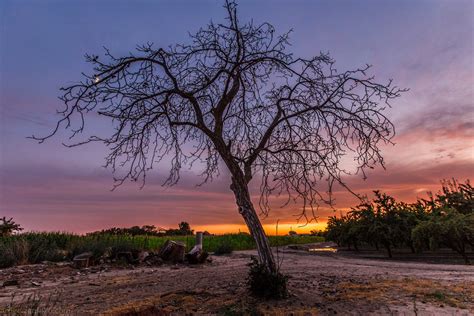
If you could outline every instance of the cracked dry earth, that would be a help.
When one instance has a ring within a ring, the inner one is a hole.
[[[245,287],[245,280],[248,269],[247,264],[251,255],[255,255],[255,251],[240,251],[228,256],[213,257],[212,263],[196,266],[179,265],[175,266],[165,265],[154,267],[145,266],[117,268],[101,266],[79,271],[67,265],[48,264],[24,266],[0,270],[0,283],[13,278],[18,281],[17,285],[0,288],[0,315],[22,315],[32,311],[41,312],[48,315],[256,315],[474,315],[474,266],[413,263],[353,258],[332,253],[314,254],[299,250],[284,249],[280,254],[280,260],[283,256],[282,272],[290,276],[289,282],[290,298],[278,301],[259,301],[247,295]]]

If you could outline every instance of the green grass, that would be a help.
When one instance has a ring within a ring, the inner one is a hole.
[[[0,238],[0,268],[22,264],[37,263],[44,261],[60,261],[69,260],[79,253],[90,251],[97,257],[107,254],[112,255],[117,252],[121,251],[144,250],[157,250],[169,239],[184,242],[188,251],[195,245],[195,236],[165,236],[161,237],[153,236],[101,235],[88,235],[84,236],[59,232],[34,232]],[[214,236],[204,236],[203,246],[206,251],[213,252],[224,245],[229,246],[234,250],[246,250],[256,248],[253,238],[247,234],[225,234]],[[311,236],[269,236],[270,246],[282,246],[290,244],[303,244],[323,241],[323,237]]]

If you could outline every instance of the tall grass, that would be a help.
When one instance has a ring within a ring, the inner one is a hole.
[[[58,261],[71,260],[75,255],[85,252],[92,252],[93,256],[97,258],[105,255],[112,256],[119,252],[126,251],[137,251],[144,250],[153,251],[158,249],[169,239],[182,242],[186,245],[186,249],[190,250],[195,244],[195,236],[144,236],[110,235],[105,234],[84,236],[60,232],[32,232],[0,238],[0,268],[31,263],[39,263],[45,261]],[[234,250],[246,250],[255,248],[255,242],[249,234],[226,234],[215,236],[205,236],[203,242],[204,249],[209,252],[213,252],[223,245],[229,246]],[[323,238],[315,236],[268,236],[271,246],[281,246],[291,244],[302,244],[323,241]]]

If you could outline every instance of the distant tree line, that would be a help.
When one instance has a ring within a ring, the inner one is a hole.
[[[124,235],[137,236],[141,235],[154,236],[180,236],[193,235],[194,231],[190,227],[189,223],[182,221],[184,222],[179,223],[177,229],[170,228],[166,229],[154,226],[155,225],[134,226],[127,228],[121,228],[115,227],[94,232],[89,235],[99,235],[103,234],[116,235]]]
[[[467,253],[469,249],[474,250],[474,191],[469,181],[461,183],[453,179],[449,181],[442,181],[442,190],[434,195],[430,193],[427,199],[420,199],[413,203],[398,202],[392,197],[379,191],[374,191],[376,197],[371,201],[365,201],[346,214],[339,217],[334,216],[329,218],[325,235],[327,239],[335,242],[340,246],[346,246],[357,250],[363,244],[372,246],[378,249],[383,247],[391,258],[393,248],[409,248],[414,252],[426,250],[435,250],[441,247],[447,247],[459,253],[468,264],[470,262]]]

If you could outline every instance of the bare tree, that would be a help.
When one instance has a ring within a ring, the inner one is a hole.
[[[249,183],[255,176],[261,180],[259,205],[263,215],[269,212],[269,197],[274,194],[286,194],[289,200],[303,203],[301,217],[312,219],[318,201],[331,202],[332,185],[337,183],[347,188],[342,178],[346,173],[341,160],[349,152],[355,158],[356,170],[363,173],[364,169],[383,162],[378,145],[390,141],[394,134],[394,126],[382,112],[387,104],[405,90],[393,86],[391,80],[386,84],[377,83],[367,72],[370,66],[340,73],[334,68],[334,62],[325,52],[310,58],[296,58],[287,51],[289,33],[276,36],[273,26],[268,23],[257,25],[239,22],[235,2],[227,1],[225,5],[227,16],[225,24],[210,24],[193,35],[189,44],[156,49],[150,43],[137,48],[137,52],[124,57],[115,57],[107,48],[104,57],[86,55],[87,62],[94,64],[94,72],[78,83],[62,89],[65,109],[61,110],[62,117],[50,135],[43,137],[32,137],[41,142],[52,136],[63,126],[72,131],[71,139],[83,132],[86,114],[93,112],[111,119],[115,130],[108,136],[95,135],[69,145],[76,146],[92,142],[103,142],[110,150],[105,164],[113,169],[117,186],[128,180],[145,182],[145,178],[153,166],[163,160],[171,159],[171,169],[164,185],[173,185],[178,182],[182,165],[197,163],[202,167],[203,182],[209,181],[219,174],[219,168],[227,168],[231,175],[231,189],[235,196],[238,209],[256,242],[260,260],[272,272],[276,271],[275,261],[249,192]],[[320,182],[327,182],[329,188],[322,191],[315,185]]]

